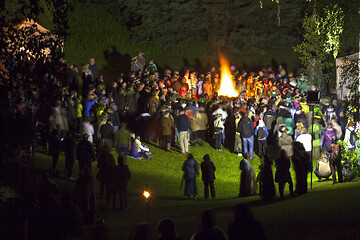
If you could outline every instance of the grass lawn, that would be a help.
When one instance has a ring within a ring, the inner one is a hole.
[[[182,173],[181,168],[186,156],[174,150],[169,153],[149,144],[152,154],[152,160],[140,160],[128,158],[127,162],[132,174],[128,187],[129,203],[129,208],[125,213],[119,210],[105,209],[105,199],[99,199],[99,182],[96,182],[97,200],[98,211],[96,215],[97,220],[104,218],[105,224],[110,230],[110,239],[126,239],[135,224],[146,221],[145,200],[141,193],[145,190],[151,191],[151,204],[150,223],[156,228],[157,223],[161,218],[168,217],[174,220],[178,234],[186,240],[196,231],[197,213],[208,208],[214,210],[219,226],[226,231],[227,225],[231,222],[233,206],[242,202],[249,203],[256,218],[262,223],[268,239],[359,239],[360,193],[360,183],[356,182],[332,185],[332,181],[318,183],[313,176],[313,187],[308,194],[290,199],[288,195],[288,190],[285,190],[285,201],[261,202],[258,197],[238,198],[240,171],[238,167],[242,158],[226,150],[219,152],[215,150],[207,144],[203,147],[189,147],[196,160],[200,163],[204,154],[208,153],[217,168],[215,183],[217,198],[212,200],[203,200],[203,186],[200,175],[197,179],[199,200],[187,200],[182,195],[180,188]],[[39,153],[34,166],[41,168],[50,168],[52,161],[50,157]],[[74,182],[63,179],[56,179],[60,188],[66,190],[72,190]],[[252,163],[257,173],[260,159],[256,158]],[[62,154],[59,163],[59,167],[64,169],[64,158]],[[93,163],[93,174],[97,173],[96,163]],[[75,174],[79,173],[77,162],[75,168]],[[292,170],[293,179],[296,176]],[[91,230],[94,226],[86,229]]]

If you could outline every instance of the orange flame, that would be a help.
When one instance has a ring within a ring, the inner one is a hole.
[[[234,97],[238,97],[239,94],[237,90],[235,89],[234,84],[232,80],[232,75],[230,70],[229,63],[221,54],[220,56],[221,76],[221,84],[219,92],[218,90],[218,95],[221,96]]]
[[[150,193],[147,191],[145,191],[144,190],[143,195],[146,199],[150,197]]]

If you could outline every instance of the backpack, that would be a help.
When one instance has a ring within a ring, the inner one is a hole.
[[[349,140],[350,144],[354,146],[357,140],[358,139],[357,134],[355,130],[351,131],[350,132],[350,139]]]
[[[340,145],[338,144],[331,144],[331,148],[330,159],[332,163],[336,163],[334,162],[339,159],[340,157],[341,159],[340,152]]]
[[[264,140],[266,137],[265,131],[264,131],[263,127],[259,127],[257,133],[258,140]]]

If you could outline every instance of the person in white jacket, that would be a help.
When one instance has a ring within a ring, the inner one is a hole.
[[[355,141],[350,139],[354,137],[353,135],[355,134],[356,137],[356,131],[354,123],[355,122],[349,121],[346,128],[345,133],[344,142],[348,143],[347,144],[347,148],[351,150],[355,148]]]
[[[133,158],[142,159],[144,157],[148,159],[150,159],[150,154],[146,154],[151,152],[148,151],[150,151],[148,147],[142,144],[140,140],[140,136],[137,135],[133,143],[132,150],[132,156]]]

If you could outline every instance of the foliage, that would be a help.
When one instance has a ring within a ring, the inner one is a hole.
[[[359,108],[359,86],[360,88],[359,81],[360,81],[359,76],[360,72],[359,74],[360,59],[356,58],[345,57],[341,59],[343,63],[341,66],[338,66],[340,72],[341,80],[339,84],[340,89],[341,88],[347,88],[350,92],[347,99],[348,103],[346,104],[352,107],[357,107],[358,110]],[[359,117],[358,115],[358,120],[360,120]]]
[[[303,38],[304,40],[300,44],[293,48],[295,52],[299,54],[299,58],[308,73],[307,76],[315,75],[314,80],[321,78],[319,76],[325,68],[326,53],[323,46],[325,45],[323,37],[319,33],[318,24],[320,21],[320,17],[317,15],[305,15],[303,22],[303,27],[304,31]]]
[[[360,140],[358,139],[355,144],[355,149],[351,151],[348,147],[348,142],[346,141],[339,140],[338,143],[339,143],[341,147],[342,163],[342,168],[346,171],[344,172],[348,172],[351,174],[345,179],[351,180],[357,177],[360,177],[360,163],[359,159],[360,155]],[[360,133],[358,130],[357,133],[358,138],[360,137]]]
[[[339,51],[340,45],[340,37],[343,31],[344,17],[344,13],[342,9],[337,5],[335,4],[336,5],[325,7],[324,11],[326,15],[319,23],[318,21],[318,33],[319,35],[323,34],[325,37],[325,51],[328,53],[332,53],[334,58],[334,60],[337,56]]]

